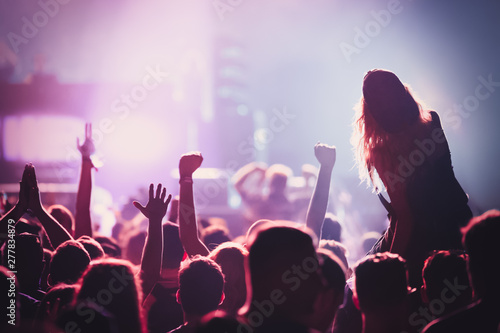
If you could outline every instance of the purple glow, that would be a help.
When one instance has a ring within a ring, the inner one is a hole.
[[[40,162],[66,161],[68,153],[68,149],[72,149],[76,144],[76,139],[75,134],[81,132],[83,127],[84,122],[77,118],[64,116],[13,116],[5,117],[4,122],[4,134],[3,138],[4,146],[3,148],[6,161]]]

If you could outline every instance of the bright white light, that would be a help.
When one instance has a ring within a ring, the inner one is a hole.
[[[172,93],[172,99],[177,102],[181,102],[184,101],[185,97],[184,91],[180,89],[175,89]]]
[[[244,116],[248,114],[248,110],[249,111],[247,106],[243,104],[239,105],[238,105],[237,109],[237,113],[242,116]]]
[[[164,156],[169,145],[168,136],[166,132],[167,124],[162,124],[161,121],[142,117],[130,117],[117,124],[114,131],[103,138],[103,151],[105,160],[112,160],[118,162],[125,162],[127,167],[131,165],[142,165],[151,163],[157,161]]]
[[[64,161],[73,159],[73,154],[76,149],[76,137],[84,128],[84,122],[77,118],[72,117],[50,116],[35,116],[27,115],[22,117],[10,116],[5,118],[4,123],[4,153],[5,159],[9,161],[38,162]]]

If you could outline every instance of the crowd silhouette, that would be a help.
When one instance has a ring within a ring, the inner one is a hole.
[[[336,147],[319,143],[313,149],[319,165],[310,194],[292,198],[287,190],[287,180],[292,173],[285,165],[265,166],[255,162],[244,166],[232,179],[245,207],[244,217],[250,224],[242,235],[231,235],[225,220],[215,218],[200,220],[196,211],[193,173],[203,164],[201,152],[191,152],[180,156],[178,198],[168,193],[178,189],[167,189],[161,184],[150,184],[147,203],[133,202],[134,214],[123,211],[111,237],[100,234],[91,220],[91,205],[94,144],[91,124],[86,125],[84,143],[76,142],[82,158],[75,213],[61,205],[43,206],[34,165],[28,162],[23,170],[16,204],[2,201],[4,213],[0,220],[1,274],[1,332],[249,332],[334,332],[338,333],[461,332],[500,332],[500,210],[489,210],[474,218],[468,206],[468,197],[454,176],[449,147],[437,112],[425,109],[393,72],[374,68],[363,79],[363,94],[356,110],[352,140],[361,179],[371,186],[388,213],[388,227],[379,234],[372,231],[357,239],[359,249],[352,248],[353,241],[344,243],[344,223],[329,211],[330,190],[336,159]],[[363,258],[352,256],[357,251],[365,251]]]

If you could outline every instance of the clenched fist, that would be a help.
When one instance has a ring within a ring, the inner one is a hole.
[[[322,166],[333,168],[335,164],[336,160],[336,147],[320,143],[317,143],[314,148],[316,158]]]
[[[179,164],[179,173],[181,178],[184,177],[189,177],[200,167],[203,160],[203,158],[200,152],[189,152],[191,153],[183,154],[180,159]]]

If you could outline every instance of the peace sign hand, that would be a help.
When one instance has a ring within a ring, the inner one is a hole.
[[[95,151],[95,147],[94,143],[92,139],[92,124],[90,123],[86,123],[85,126],[85,139],[84,143],[80,146],[80,141],[78,137],[77,138],[77,147],[80,152],[81,153],[83,158],[90,158],[90,157]]]

